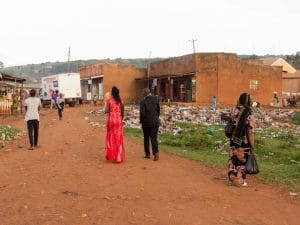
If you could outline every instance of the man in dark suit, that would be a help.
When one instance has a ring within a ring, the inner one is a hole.
[[[160,107],[158,99],[156,96],[152,96],[149,89],[145,88],[143,91],[144,99],[141,101],[140,106],[140,122],[142,125],[143,132],[144,136],[144,144],[145,158],[150,158],[149,139],[150,138],[151,140],[152,152],[154,156],[154,161],[158,161],[159,159],[159,154],[157,138],[160,121],[159,120],[160,111]]]

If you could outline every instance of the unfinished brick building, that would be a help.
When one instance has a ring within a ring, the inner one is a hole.
[[[81,85],[83,100],[90,100],[89,98],[96,95],[99,100],[103,100],[105,93],[110,92],[112,87],[115,86],[120,89],[120,94],[123,100],[127,103],[135,103],[137,98],[137,94],[136,90],[143,88],[137,86],[140,85],[135,82],[135,78],[146,77],[146,70],[140,69],[130,65],[126,65],[110,63],[100,63],[92,65],[85,66],[80,68]]]
[[[198,104],[206,105],[210,104],[213,96],[217,96],[218,104],[225,105],[232,105],[236,103],[237,99],[242,92],[247,92],[251,94],[253,100],[258,101],[264,105],[269,105],[273,98],[273,92],[276,91],[281,99],[282,87],[282,68],[279,66],[273,67],[245,60],[239,60],[236,54],[222,53],[197,53],[168,59],[150,64],[147,77],[141,78],[137,78],[137,83],[147,82],[154,92],[159,96],[162,101],[185,102],[194,102]]]

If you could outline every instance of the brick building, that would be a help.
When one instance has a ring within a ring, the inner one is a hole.
[[[287,99],[293,96],[297,99],[299,99],[300,93],[300,71],[295,69],[295,68],[282,58],[269,58],[267,59],[263,59],[263,64],[273,66],[281,66],[282,68],[282,90],[283,98]]]
[[[187,102],[193,102],[205,105],[210,104],[213,96],[217,96],[218,104],[227,105],[232,105],[236,103],[237,99],[242,92],[249,92],[253,100],[258,101],[264,105],[268,105],[273,99],[273,92],[276,91],[281,99],[282,87],[282,66],[270,66],[251,61],[243,60],[239,60],[236,54],[222,53],[197,53],[168,59],[150,64],[147,77],[141,78],[136,78],[138,84],[147,81],[155,94],[159,96],[162,101]]]
[[[130,65],[126,65],[110,63],[100,63],[92,65],[85,66],[80,68],[81,85],[83,100],[90,100],[87,96],[91,97],[96,95],[99,100],[103,100],[105,93],[110,92],[112,87],[115,86],[119,88],[121,97],[126,103],[134,103],[138,96],[136,90],[141,89],[135,81],[135,78],[144,77],[146,76],[146,70],[139,69],[135,67]]]

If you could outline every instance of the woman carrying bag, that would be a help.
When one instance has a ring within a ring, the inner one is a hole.
[[[253,160],[254,154],[253,150],[254,138],[254,120],[252,114],[250,94],[246,93],[242,93],[239,98],[238,102],[236,106],[232,112],[232,119],[234,122],[235,128],[231,137],[230,138],[230,158],[228,162],[228,184],[235,184],[241,186],[247,186],[246,177],[247,172],[246,165],[248,158]]]

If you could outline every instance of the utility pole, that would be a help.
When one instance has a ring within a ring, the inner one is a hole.
[[[68,53],[68,75],[70,72],[70,48],[69,46]]]
[[[197,100],[196,97],[197,93],[196,95],[196,86],[197,70],[196,54],[195,45],[195,41],[197,41],[197,39],[192,39],[188,41],[191,42],[192,42],[193,46],[193,50],[194,66],[194,78],[192,80],[192,101],[196,101]]]
[[[192,39],[188,41],[191,42],[192,42],[193,46],[193,52],[195,55],[196,50],[195,52],[195,41],[197,41],[197,39]]]
[[[147,81],[148,85],[147,87],[150,89],[150,63],[148,63],[147,68],[147,79],[148,77]],[[151,51],[149,52],[148,61],[150,59],[152,52]]]

